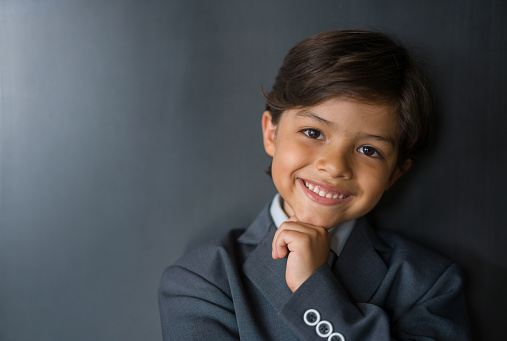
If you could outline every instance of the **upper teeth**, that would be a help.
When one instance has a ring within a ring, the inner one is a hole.
[[[305,181],[304,183],[306,187],[310,189],[312,191],[317,194],[321,197],[337,199],[342,199],[346,196],[343,194],[334,194],[328,193],[324,190],[318,186],[315,186]]]

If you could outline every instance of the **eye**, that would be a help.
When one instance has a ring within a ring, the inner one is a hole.
[[[383,158],[383,156],[374,148],[370,146],[362,146],[357,150],[361,153],[367,156],[377,158]]]
[[[311,128],[309,128],[301,131],[301,132],[309,137],[309,138],[314,139],[322,140],[323,139],[323,135],[322,134],[319,130]]]

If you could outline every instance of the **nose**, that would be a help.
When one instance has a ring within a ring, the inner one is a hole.
[[[330,177],[336,178],[340,178],[351,179],[353,175],[353,164],[352,155],[345,150],[345,148],[323,148],[317,156],[316,162],[315,164],[319,172],[324,172],[328,173]]]

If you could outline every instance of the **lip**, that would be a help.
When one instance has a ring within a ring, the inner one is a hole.
[[[352,199],[352,194],[340,188],[330,186],[320,182],[306,179],[298,178],[298,181],[307,197],[309,197],[311,200],[323,205],[327,205],[330,206],[340,204],[344,202],[348,201]],[[318,186],[319,190],[323,191],[327,194],[331,194],[331,197],[323,197],[308,188],[305,183],[311,184],[313,187]]]

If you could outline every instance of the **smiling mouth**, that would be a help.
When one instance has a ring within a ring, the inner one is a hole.
[[[331,191],[330,190],[317,185],[314,185],[304,180],[303,181],[304,185],[310,190],[319,196],[323,198],[334,199],[344,199],[348,197],[349,195],[343,193],[339,193]]]

